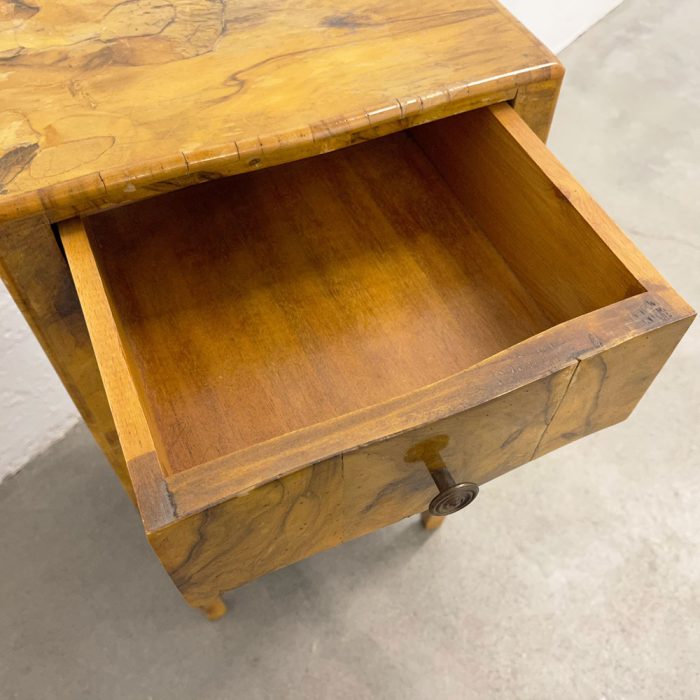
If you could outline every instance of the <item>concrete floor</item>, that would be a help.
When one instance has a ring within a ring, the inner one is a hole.
[[[700,697],[700,580],[699,323],[695,325],[629,422],[563,449],[486,486],[479,500],[431,537],[409,520],[271,575],[227,596],[234,610],[219,623],[211,623],[184,605],[144,540],[139,519],[85,429],[81,427],[0,487],[0,698],[65,699],[397,698],[640,699]],[[683,294],[700,308],[700,5],[694,0],[630,0],[564,53],[569,71],[550,145]]]

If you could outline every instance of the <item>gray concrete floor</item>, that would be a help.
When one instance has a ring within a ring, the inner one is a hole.
[[[233,609],[227,618],[212,624],[184,605],[145,542],[138,518],[85,429],[80,427],[0,488],[0,698],[167,698],[208,699],[253,698],[567,698],[696,698],[700,696],[700,504],[698,322],[629,421],[554,453],[485,487],[479,500],[431,537],[409,520],[271,575],[227,596]],[[551,141],[552,148],[686,297],[700,308],[700,5],[694,0],[630,0],[565,52],[568,75]]]

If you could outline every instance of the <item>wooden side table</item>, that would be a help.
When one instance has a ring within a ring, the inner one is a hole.
[[[480,484],[551,450],[627,417],[692,321],[693,312],[543,145],[564,72],[558,60],[493,0],[309,3],[294,7],[226,0],[36,1],[0,4],[0,264],[4,281],[141,514],[150,544],[186,600],[215,619],[226,611],[220,594],[277,568],[419,512],[429,529],[474,500]]]

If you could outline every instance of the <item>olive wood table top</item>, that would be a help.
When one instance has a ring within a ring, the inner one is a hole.
[[[51,220],[134,200],[201,180],[325,152],[381,133],[382,125],[426,121],[465,109],[463,104],[511,99],[522,85],[561,78],[563,71],[554,56],[497,3],[490,0],[381,0],[373,5],[353,0],[302,0],[294,4],[233,0],[0,0],[0,222],[45,213]]]

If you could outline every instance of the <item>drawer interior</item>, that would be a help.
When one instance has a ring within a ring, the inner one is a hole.
[[[501,125],[486,108],[313,158],[212,182],[85,218],[85,231],[135,387],[165,471],[174,474],[286,434],[382,403],[447,378],[554,326],[644,291],[643,287]],[[77,284],[83,305],[91,304],[89,287]]]

